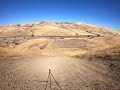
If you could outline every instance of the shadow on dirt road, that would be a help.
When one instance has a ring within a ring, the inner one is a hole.
[[[51,69],[52,73],[58,82],[62,89],[63,90],[120,90],[120,66],[119,61],[113,61],[93,60],[86,60],[73,58],[58,56],[56,57],[49,57],[43,58],[45,57],[39,58],[18,59],[16,60],[13,59],[9,60],[0,60],[0,90],[45,90],[45,87],[48,74],[48,70]],[[60,90],[58,86],[54,83],[54,80],[52,80],[52,90]],[[50,88],[46,89],[49,90],[49,89]]]

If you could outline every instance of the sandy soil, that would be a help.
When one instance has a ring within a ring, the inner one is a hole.
[[[45,57],[39,58],[29,58],[25,59],[21,58],[15,58],[3,60],[0,60],[0,90],[45,90],[46,81],[48,76],[48,70],[51,69],[52,73],[58,82],[62,89],[63,90],[120,90],[120,62],[118,61],[113,61],[107,60],[109,61],[97,60],[87,60],[71,58],[67,57],[58,56],[56,57],[49,57],[43,58]],[[53,79],[52,80],[52,90],[60,90],[58,86],[55,83]],[[47,90],[49,90],[49,84]]]

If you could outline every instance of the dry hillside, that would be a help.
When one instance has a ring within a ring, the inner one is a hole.
[[[55,22],[43,21],[45,22],[40,22],[29,24],[20,24],[16,25],[0,26],[0,90],[60,90],[61,89],[57,86],[58,83],[62,90],[120,90],[120,32],[116,30],[111,29],[93,25],[82,23]],[[51,77],[51,82],[47,81],[48,73],[50,78],[50,68],[52,73],[57,81],[57,85]],[[46,83],[51,84],[45,89]],[[51,85],[51,89],[48,89],[50,86]]]
[[[111,51],[116,49],[115,53],[118,52],[117,56],[119,56],[119,49],[120,41],[119,43],[120,36],[120,32],[116,30],[113,30],[108,28],[92,25],[79,22],[78,23],[58,22],[42,21],[44,22],[40,22],[29,24],[20,24],[14,25],[0,26],[0,47],[6,49],[6,47],[8,51],[12,49],[15,51],[20,52],[21,52],[21,49],[23,53],[30,52],[35,52],[31,54],[35,54],[39,52],[39,55],[52,56],[57,55],[61,55],[79,57],[101,57],[97,55],[101,55],[104,57],[105,53],[108,56],[114,54],[114,51]],[[2,54],[2,49],[1,52]]]
[[[38,36],[40,35],[45,36],[59,36],[68,35],[66,36],[71,35],[93,35],[108,36],[108,35],[111,36],[116,36],[120,35],[120,33],[117,31],[110,29],[102,27],[92,25],[83,23],[74,23],[60,22],[62,23],[58,22],[54,22],[42,21],[44,22],[39,22],[30,24],[26,24],[22,25],[22,24],[13,25],[1,26],[0,29],[0,35],[1,37],[4,36],[2,37],[7,36],[27,36],[31,35]]]

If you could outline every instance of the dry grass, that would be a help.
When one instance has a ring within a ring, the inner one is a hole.
[[[56,39],[55,40],[46,38],[47,39],[34,39],[23,42],[15,47],[15,49],[1,48],[0,51],[0,57],[8,57],[20,55],[21,56],[25,56],[29,55],[29,56],[43,55],[52,56],[57,54],[58,55],[72,56],[81,57],[99,57],[104,58],[108,56],[113,58],[118,57],[119,53],[119,49],[120,41],[119,42],[120,36],[119,38],[120,32],[118,31],[114,31],[116,30],[109,29],[102,27],[91,25],[83,23],[66,23],[48,22],[42,22],[40,23],[36,23],[24,25],[22,26],[23,25],[17,26],[19,25],[8,26],[4,26],[0,27],[1,31],[1,36],[11,36],[18,35],[20,32],[20,35],[26,36],[27,35],[31,35],[31,34],[35,36],[41,35],[50,36],[59,36],[64,35],[68,36],[77,35],[100,35],[99,37],[95,37],[90,39],[86,38],[73,40],[62,39],[61,41]],[[9,46],[8,42],[7,44],[6,42],[6,47]],[[63,45],[61,45],[61,42],[63,42]]]
[[[39,56],[42,54],[40,52],[36,51],[22,51],[14,49],[8,48],[6,48],[0,47],[0,60],[4,59],[9,58],[9,59],[17,57],[17,58],[21,58],[22,56],[22,58],[27,57]]]
[[[20,53],[19,53],[13,49],[0,47],[0,58],[8,58],[18,56],[20,56]]]
[[[59,36],[57,35],[61,36],[64,35],[62,36],[67,35],[65,36],[72,35],[93,35],[108,36],[116,36],[120,35],[120,32],[115,30],[109,29],[102,27],[97,26],[83,23],[64,23],[48,22],[41,22],[43,23],[38,23],[37,25],[37,23],[22,25],[16,25],[6,26],[2,26],[0,27],[1,31],[0,29],[1,34],[0,35],[3,36],[16,36],[20,35],[27,36],[34,34],[36,36],[41,35],[45,36],[43,35],[48,36],[46,35],[53,36]]]
[[[110,48],[106,50],[100,50],[92,52],[88,52],[82,55],[76,55],[75,57],[89,58],[93,58],[92,59],[96,58],[110,60],[120,60],[120,44],[119,46],[115,46]]]
[[[31,39],[33,40],[28,40],[28,41],[21,44],[16,47],[16,50],[22,50],[29,51],[27,50],[37,51],[38,50],[39,52],[41,48],[41,50],[47,47],[50,41],[49,39]],[[51,42],[52,42],[52,41],[51,40]]]
[[[92,59],[96,58],[110,60],[120,60],[120,40],[119,42],[120,37],[109,37],[105,39],[104,39],[107,44],[106,45],[108,44],[110,46],[107,48],[103,48],[99,50],[90,51],[85,53],[86,54],[80,54],[82,55],[78,54],[80,55],[76,55],[73,57],[86,58],[92,58]]]
[[[76,57],[94,58],[109,59],[119,59],[120,53],[120,40],[119,42],[120,37],[98,37],[100,38],[89,39],[71,40],[64,39],[63,42],[66,42],[64,43],[62,48],[60,47],[56,47],[60,44],[61,44],[60,40],[54,42],[54,40],[50,39],[36,39],[28,40],[28,41],[23,43],[19,45],[14,49],[6,48],[0,48],[0,57],[16,57],[37,56],[51,56],[60,55]],[[70,46],[72,45],[76,47],[74,47]],[[69,45],[69,48],[66,48],[66,46],[68,47]]]

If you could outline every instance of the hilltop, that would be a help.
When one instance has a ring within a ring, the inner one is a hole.
[[[0,26],[0,35],[1,37],[8,36],[32,36],[30,35],[39,36],[64,36],[79,35],[93,35],[108,36],[116,36],[120,35],[120,31],[119,33],[118,31],[107,28],[102,27],[89,24],[87,24],[79,22],[75,23],[63,22],[55,22],[45,21],[41,21],[43,22],[39,22],[28,24],[18,24],[14,25]]]

